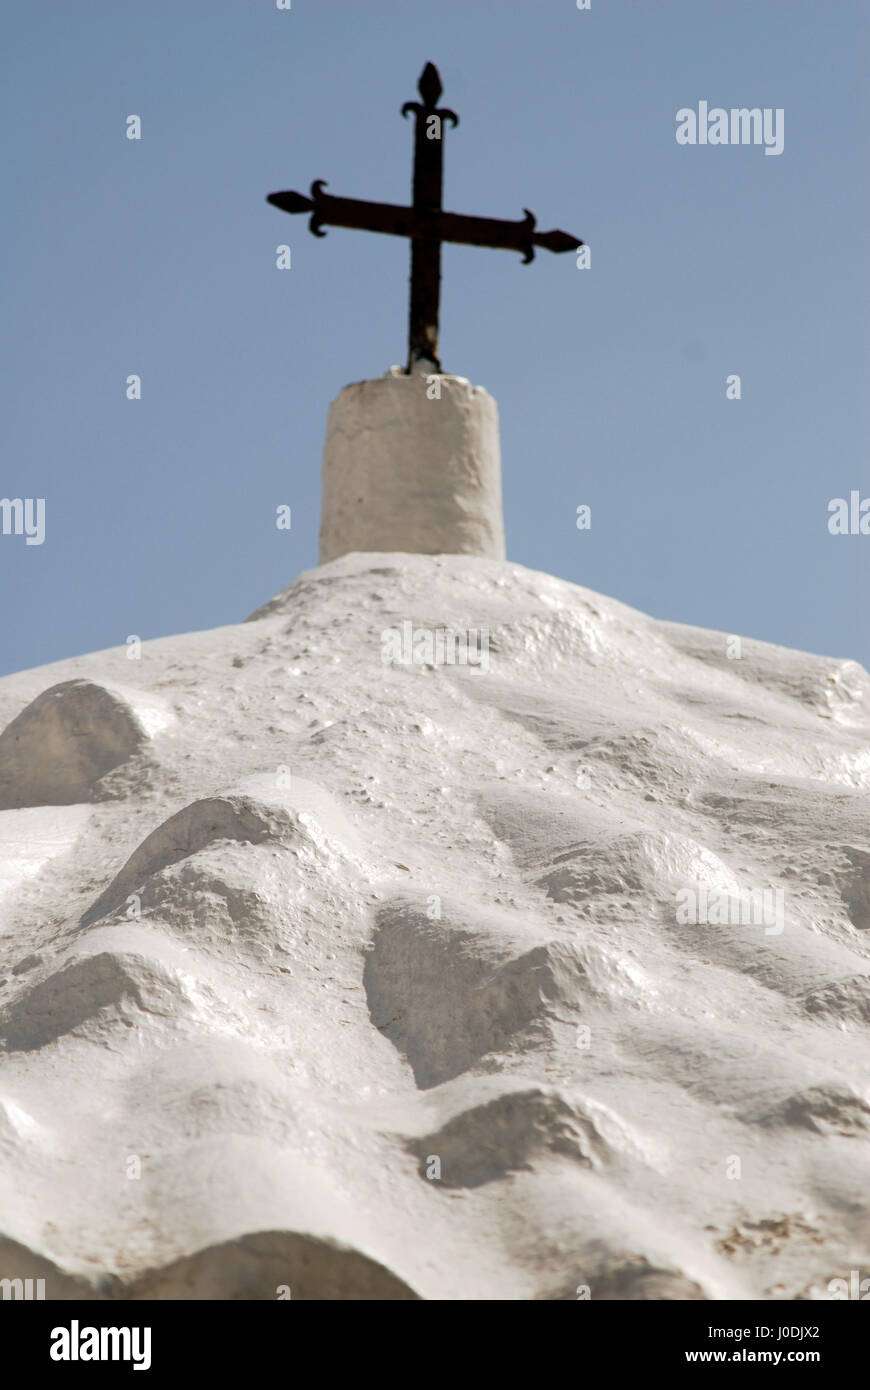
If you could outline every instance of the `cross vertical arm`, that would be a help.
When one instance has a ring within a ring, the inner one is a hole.
[[[458,118],[452,110],[436,106],[443,90],[436,67],[431,62],[426,64],[417,86],[423,102],[406,102],[402,108],[403,116],[413,111],[415,118],[415,138],[412,200],[418,231],[411,244],[409,335],[407,373],[411,373],[416,362],[431,363],[436,372],[442,371],[438,355],[438,328],[440,296],[441,244],[437,223],[442,207],[443,185],[443,124],[446,119],[458,125]]]

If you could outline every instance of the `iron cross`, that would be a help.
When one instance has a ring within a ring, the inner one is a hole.
[[[325,193],[326,181],[314,180],[308,197],[293,191],[271,193],[266,201],[287,213],[311,212],[309,230],[318,237],[327,235],[321,228],[327,225],[385,233],[411,238],[411,257],[408,374],[417,361],[429,362],[440,372],[438,348],[441,243],[448,242],[524,252],[523,264],[532,262],[536,245],[557,253],[575,250],[584,244],[580,239],[558,229],[544,233],[535,231],[536,217],[526,208],[524,219],[516,222],[448,213],[442,209],[443,162],[442,128],[446,120],[458,126],[458,116],[451,110],[437,105],[443,89],[437,68],[429,61],[424,68],[417,86],[422,101],[405,102],[400,114],[415,113],[415,143],[411,207],[338,197]]]

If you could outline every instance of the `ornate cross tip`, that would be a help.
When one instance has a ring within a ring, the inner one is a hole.
[[[418,82],[418,91],[423,99],[422,103],[414,101],[405,102],[401,109],[401,114],[406,117],[410,112],[420,116],[427,116],[435,114],[446,120],[450,120],[455,128],[459,123],[459,116],[450,108],[438,109],[437,104],[444,89],[438,71],[433,63],[428,62],[422,72]]]
[[[287,191],[268,194],[266,201],[279,209],[289,213],[299,213],[312,210],[314,205],[311,199],[295,191]]]
[[[431,62],[427,62],[418,81],[418,90],[426,105],[434,108],[443,92],[443,88],[437,67]]]
[[[534,239],[536,244],[555,253],[562,253],[578,249],[585,244],[580,239],[560,230],[554,230],[549,232],[536,234]]]

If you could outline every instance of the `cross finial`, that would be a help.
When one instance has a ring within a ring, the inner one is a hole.
[[[430,61],[425,65],[418,82],[418,90],[426,106],[435,107],[443,91],[442,85],[437,67]]]
[[[459,123],[459,116],[449,108],[437,109],[437,103],[443,91],[440,75],[436,66],[430,61],[425,66],[418,81],[418,91],[423,99],[423,104],[413,101],[404,102],[400,112],[404,117],[410,112],[423,116],[438,115],[441,119],[450,119],[454,127]]]
[[[459,117],[450,109],[436,107],[444,89],[436,65],[427,61],[417,83],[422,102],[406,102],[401,109],[402,115],[415,114],[415,143],[412,206],[406,207],[335,197],[324,192],[324,180],[312,182],[310,198],[295,192],[272,193],[267,201],[288,213],[311,212],[310,231],[322,237],[325,224],[410,237],[412,251],[408,373],[420,362],[425,370],[442,371],[438,355],[438,321],[441,243],[446,242],[522,251],[525,264],[533,259],[536,245],[558,253],[582,247],[582,240],[562,231],[536,232],[536,217],[526,209],[524,219],[514,222],[446,213],[442,206],[443,152],[442,124],[447,119],[456,127]]]

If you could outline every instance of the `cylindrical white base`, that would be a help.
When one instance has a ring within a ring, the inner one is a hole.
[[[405,374],[395,367],[386,376],[346,386],[330,406],[323,460],[323,493],[319,557],[321,564],[353,551],[474,554],[503,560],[505,556],[497,402],[481,387],[472,387],[466,379],[450,375]]]

